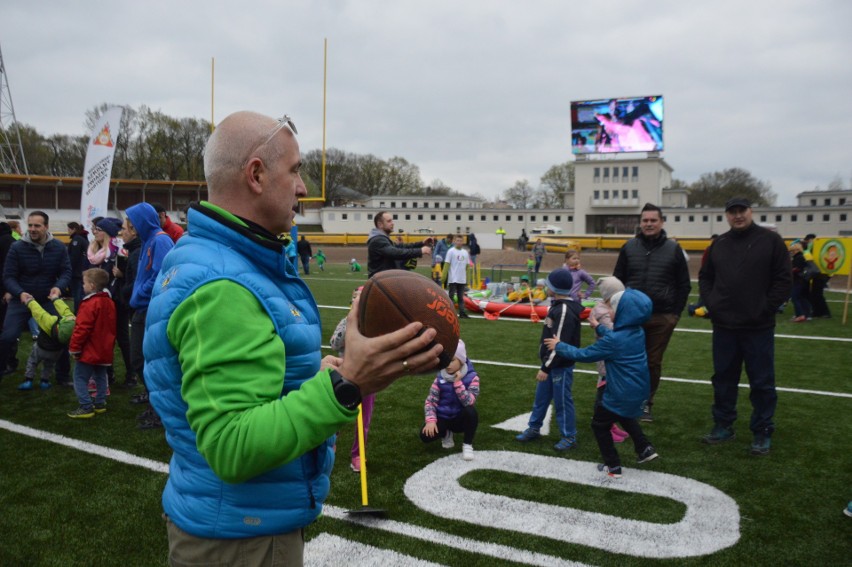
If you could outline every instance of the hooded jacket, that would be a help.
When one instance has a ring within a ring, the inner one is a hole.
[[[71,268],[66,246],[47,232],[45,244],[37,244],[32,241],[28,231],[21,238],[10,247],[3,269],[3,280],[6,290],[17,298],[25,291],[41,302],[46,301],[51,289],[55,287],[63,290],[71,284]]]
[[[159,218],[153,206],[143,202],[128,208],[126,214],[133,224],[142,243],[133,290],[130,301],[130,306],[136,310],[147,309],[151,296],[154,284],[166,254],[174,247],[174,242],[162,229],[159,222]]]
[[[112,365],[115,340],[117,327],[115,305],[108,292],[102,291],[96,293],[92,293],[83,298],[77,314],[74,330],[68,346],[70,354],[80,353],[79,361],[93,365]]]
[[[636,418],[642,414],[642,407],[650,392],[650,381],[645,344],[645,334],[642,326],[652,315],[652,303],[649,297],[639,290],[627,288],[617,306],[613,328],[609,329],[600,324],[596,329],[599,339],[591,346],[581,349],[562,342],[558,343],[555,350],[559,355],[581,362],[606,361],[607,383],[602,400],[603,406],[610,411],[623,417]]]
[[[379,272],[397,268],[407,260],[422,257],[422,250],[423,242],[395,245],[384,231],[374,227],[369,234],[367,243],[368,249],[368,278]]]
[[[87,255],[87,250],[89,245],[88,236],[88,232],[84,230],[79,230],[74,233],[67,246],[72,273],[72,278],[78,280],[82,278],[82,272],[89,267]]]

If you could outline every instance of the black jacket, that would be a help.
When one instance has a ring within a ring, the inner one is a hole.
[[[298,240],[297,245],[297,252],[300,257],[309,257],[313,256],[311,246],[308,240],[303,238],[303,239]]]
[[[126,264],[124,267],[120,291],[120,300],[125,307],[130,308],[130,302],[136,277],[141,247],[142,245],[141,239],[138,236],[132,240],[123,244],[123,247],[128,251]]]
[[[89,267],[87,252],[89,242],[85,230],[83,233],[77,232],[72,236],[67,246],[72,275],[72,279],[81,279],[83,271]]]
[[[565,368],[574,366],[574,361],[560,356],[554,351],[549,350],[544,343],[544,339],[557,337],[561,341],[579,348],[581,328],[580,321],[580,315],[584,308],[580,303],[571,299],[554,299],[549,309],[545,323],[542,329],[539,355],[541,362],[540,369],[545,372],[557,368]]]
[[[50,291],[53,287],[63,290],[70,285],[71,269],[66,246],[48,233],[48,239],[41,251],[26,235],[12,245],[6,258],[3,271],[3,281],[7,291],[17,298],[24,290],[40,302],[46,301]]]
[[[688,266],[682,249],[677,243],[668,239],[664,229],[657,238],[649,239],[641,235],[630,240],[621,248],[613,275],[622,281],[626,287],[637,289],[649,296],[652,301],[654,313],[671,313],[680,316],[686,304],[691,288]]]
[[[396,245],[390,239],[386,233],[378,229],[372,229],[368,239],[368,278],[379,272],[399,268],[401,262],[414,258],[421,258],[423,242]]]
[[[701,298],[707,306],[713,326],[735,330],[760,330],[774,327],[777,309],[790,297],[792,286],[791,262],[785,243],[779,235],[753,223],[747,229],[740,231],[731,230],[719,236],[710,246],[706,262],[699,272],[699,285]]]
[[[0,273],[2,273],[3,267],[10,248],[16,241],[12,235],[11,227],[6,222],[0,222]],[[5,293],[5,286],[2,282],[2,278],[0,278],[0,297]]]

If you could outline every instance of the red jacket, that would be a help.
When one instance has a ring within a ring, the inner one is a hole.
[[[165,233],[176,243],[179,238],[183,236],[184,232],[183,228],[178,225],[172,221],[167,215],[166,217],[166,221],[162,228]]]
[[[78,360],[85,363],[95,365],[110,365],[113,361],[113,353],[117,327],[115,306],[113,301],[107,292],[102,291],[85,297],[82,301],[78,310],[75,327],[69,343],[69,352],[73,355],[80,353]]]

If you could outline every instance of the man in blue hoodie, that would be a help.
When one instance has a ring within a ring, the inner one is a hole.
[[[0,368],[10,370],[7,365],[13,348],[32,315],[23,302],[25,294],[30,294],[47,311],[52,314],[57,314],[48,296],[58,294],[70,285],[71,275],[71,267],[66,247],[63,243],[53,238],[48,226],[49,216],[41,211],[33,211],[28,217],[28,231],[10,247],[3,269],[3,282],[6,292],[4,299],[8,304],[7,310],[0,339]],[[19,389],[31,389],[31,384],[26,388],[26,380]],[[50,383],[42,383],[43,388],[50,387]]]
[[[157,212],[153,206],[143,202],[127,209],[126,214],[142,243],[130,303],[130,307],[134,310],[131,319],[131,358],[132,372],[145,385],[143,371],[144,367],[143,344],[147,312],[155,282],[166,254],[174,247],[174,242],[168,234],[162,230]],[[146,429],[163,427],[154,410],[147,410],[140,417],[139,428]],[[148,403],[147,387],[145,392],[132,398],[133,403]]]

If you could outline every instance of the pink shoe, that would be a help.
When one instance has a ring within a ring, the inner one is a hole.
[[[622,443],[625,439],[629,438],[629,434],[619,428],[617,425],[613,424],[611,430],[611,434],[615,443]]]
[[[360,462],[360,458],[359,456],[355,456],[351,458],[351,463],[350,467],[352,471],[357,473],[360,472],[361,468]]]

